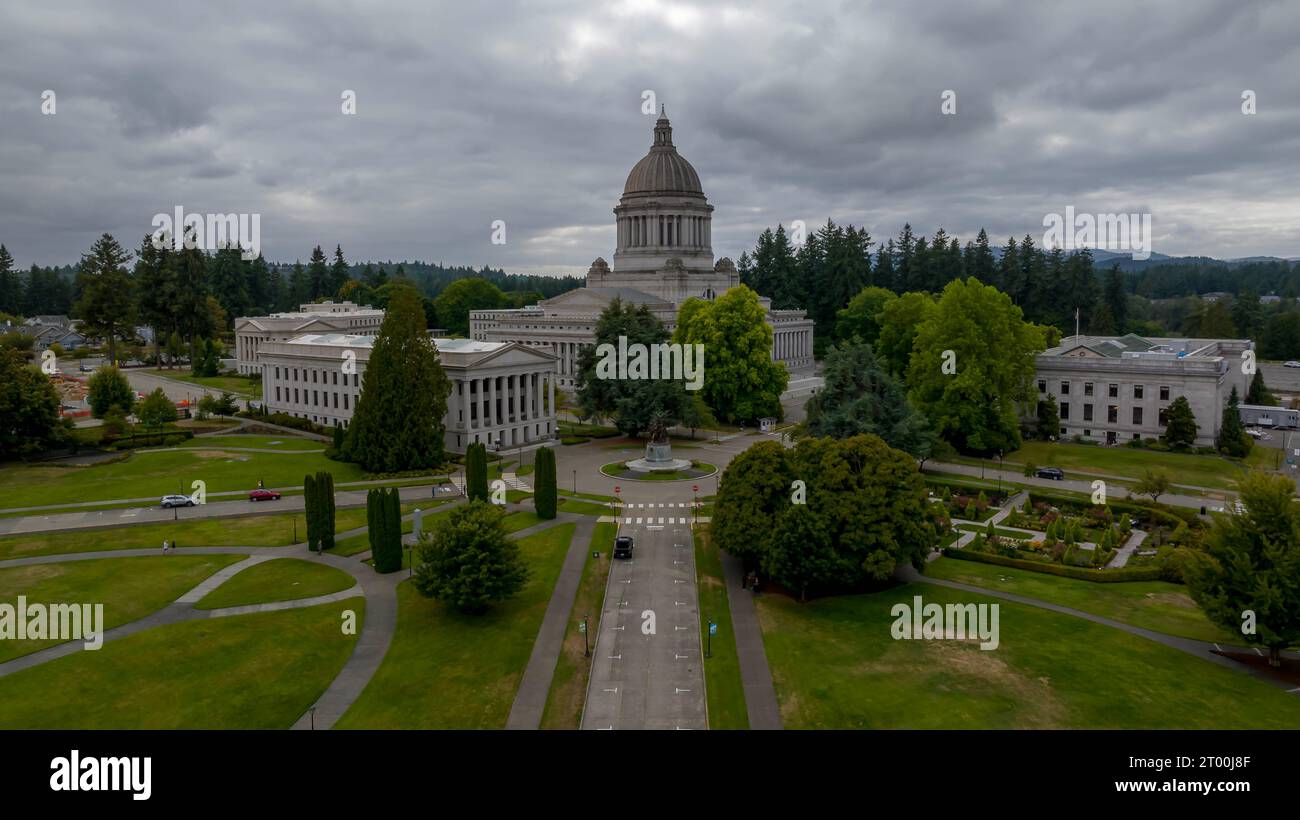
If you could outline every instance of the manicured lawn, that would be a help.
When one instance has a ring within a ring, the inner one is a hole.
[[[356,464],[329,460],[319,453],[254,453],[222,450],[218,447],[185,447],[153,452],[134,452],[124,461],[81,467],[62,467],[7,465],[0,469],[0,495],[6,508],[159,496],[180,492],[191,493],[193,480],[204,480],[208,493],[255,489],[260,478],[268,488],[302,485],[305,474],[323,470],[333,473],[336,483],[360,480],[365,476]]]
[[[582,575],[563,643],[557,662],[540,727],[544,729],[579,729],[591,668],[591,658],[584,655],[584,647],[593,647],[603,605],[614,540],[618,527],[611,523],[598,523],[589,543]],[[584,614],[589,615],[586,642],[579,626]],[[591,555],[599,551],[599,558]]]
[[[269,435],[232,434],[191,439],[176,445],[183,448],[197,448],[232,447],[251,448],[287,451],[322,451],[328,447],[326,442],[286,435],[268,436]]]
[[[25,597],[28,604],[103,604],[104,630],[141,618],[164,607],[220,569],[246,556],[232,555],[177,555],[99,559],[73,562],[0,568],[0,602],[16,606],[19,594]],[[20,640],[0,640],[0,663],[61,642],[57,640]]]
[[[728,595],[719,550],[712,546],[706,529],[700,529],[694,534],[697,581],[701,620],[701,646],[709,647],[708,620],[717,624],[717,634],[712,637],[711,656],[704,660],[709,729],[749,729],[747,711],[729,608]]]
[[[369,535],[367,531],[336,541],[334,548],[325,552],[345,556],[358,554],[370,550]],[[452,500],[452,498],[415,502],[404,502],[400,505],[401,515],[406,516],[416,508],[426,511]],[[450,513],[450,509],[425,514],[422,519],[422,532],[428,532]],[[402,533],[409,533],[413,531],[413,520],[402,520]],[[366,526],[365,511],[362,507],[360,520],[354,527]]]
[[[1020,466],[1029,461],[1040,467],[1051,466],[1078,473],[1112,475],[1136,479],[1142,478],[1147,470],[1166,470],[1174,483],[1231,490],[1246,471],[1239,461],[1218,456],[1171,453],[1118,446],[1114,447],[1033,441],[1026,441],[1020,449],[1006,456],[1006,464]]]
[[[112,528],[42,532],[0,538],[0,560],[41,555],[138,548],[160,548],[164,538],[178,544],[180,549],[199,546],[285,546],[295,543],[294,519],[298,540],[305,540],[306,532],[303,513],[295,514],[250,515],[231,518],[182,520],[175,523],[126,525]],[[366,522],[365,507],[336,509],[336,532],[364,526]]]
[[[519,512],[511,513],[505,516],[502,523],[507,533],[513,533],[543,523],[543,519],[539,518],[533,511],[521,511]]]
[[[398,629],[386,657],[370,684],[337,725],[341,728],[495,728],[503,728],[576,525],[562,524],[519,541],[521,552],[533,573],[524,589],[511,600],[497,604],[484,615],[464,615],[440,602],[422,597],[407,580],[398,586]]]
[[[560,502],[557,509],[560,511],[574,513],[583,515],[600,516],[611,515],[612,511],[608,505],[591,502],[572,500],[567,499]]]
[[[821,599],[804,604],[770,593],[757,600],[765,643],[786,728],[1293,728],[1300,724],[1300,699],[1242,672],[1224,668],[1138,636],[1078,618],[926,584],[914,584],[874,594]],[[893,640],[891,607],[897,603],[912,604],[913,595],[922,595],[926,604],[1000,604],[1000,646],[984,652],[975,640]]]
[[[351,588],[355,585],[355,579],[347,573],[328,565],[297,558],[280,558],[251,566],[241,571],[209,593],[194,606],[200,609],[212,609],[280,601],[294,600],[328,594]]]
[[[357,613],[358,633],[364,610],[364,598],[308,608],[183,622],[141,632],[106,644],[99,651],[82,651],[0,679],[0,729],[285,729],[292,725],[329,685],[351,653],[357,637],[341,632],[342,614],[347,609]]]
[[[1161,581],[1140,581],[1113,583],[1098,583],[967,561],[941,558],[927,565],[926,574],[933,577],[1021,595],[1065,606],[1158,632],[1212,642],[1242,643],[1209,621],[1191,598],[1185,586]]]
[[[261,398],[261,380],[251,378],[244,376],[231,376],[195,377],[189,370],[183,369],[170,370],[166,369],[150,369],[142,372],[208,388],[212,390],[228,392],[254,398]]]

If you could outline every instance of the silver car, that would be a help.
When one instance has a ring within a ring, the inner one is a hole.
[[[196,504],[189,496],[177,494],[178,495],[168,495],[161,498],[161,508],[188,507],[192,507]]]

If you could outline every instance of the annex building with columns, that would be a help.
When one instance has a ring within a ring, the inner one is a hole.
[[[488,342],[469,339],[434,338],[441,365],[452,386],[444,419],[446,450],[463,454],[470,443],[484,443],[495,449],[548,446],[556,439],[555,359],[549,352],[507,342]],[[262,377],[264,403],[269,411],[286,413],[329,427],[348,425],[352,417],[375,336],[342,333],[303,334],[287,340],[263,342],[257,354]]]
[[[628,175],[621,200],[614,210],[617,238],[612,267],[600,257],[588,269],[586,286],[524,308],[471,311],[470,334],[475,341],[508,342],[552,352],[559,361],[558,386],[574,388],[580,349],[595,343],[595,327],[601,313],[614,300],[645,306],[673,332],[681,304],[691,297],[711,300],[741,283],[731,258],[714,259],[711,235],[712,205],[708,203],[695,168],[676,150],[669,121],[662,112],[654,127],[652,146]],[[772,310],[770,299],[760,298],[766,312],[765,322],[774,329],[772,359],[783,362],[791,372],[813,370],[813,321],[801,310]]]

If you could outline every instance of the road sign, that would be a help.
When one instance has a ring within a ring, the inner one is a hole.
[[[613,491],[617,494],[619,494],[621,490],[620,486],[616,485]]]
[[[580,633],[587,633],[587,624],[585,620],[579,623],[579,629]]]
[[[697,484],[692,486],[695,493],[699,491],[699,485]]]
[[[713,622],[709,622],[709,633],[711,636],[717,634],[717,624]]]

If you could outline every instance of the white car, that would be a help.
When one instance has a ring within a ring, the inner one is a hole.
[[[1300,361],[1290,360],[1283,363],[1283,367],[1294,368],[1300,368]]]
[[[1247,428],[1245,433],[1258,440],[1268,440],[1270,437],[1268,433],[1257,428]]]
[[[184,507],[191,507],[195,506],[195,502],[189,496],[179,494],[175,495],[168,495],[161,498],[161,507],[165,508]]]

